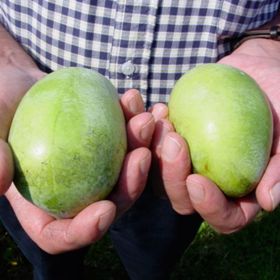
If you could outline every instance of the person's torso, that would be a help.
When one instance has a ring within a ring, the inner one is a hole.
[[[230,44],[223,41],[223,36],[229,36],[239,34],[249,29],[257,27],[270,20],[276,13],[280,5],[280,1],[258,0],[254,1],[238,0],[171,0],[94,0],[78,0],[74,1],[58,0],[45,1],[41,0],[26,1],[16,0],[2,0],[0,4],[0,20],[8,30],[15,37],[42,68],[53,70],[68,66],[81,66],[95,69],[109,78],[121,93],[130,88],[136,88],[140,90],[147,105],[157,102],[167,102],[169,94],[176,80],[189,69],[198,64],[213,62],[230,52]]]

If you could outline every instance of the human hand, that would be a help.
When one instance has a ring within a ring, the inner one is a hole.
[[[280,102],[279,96],[280,68],[280,62],[279,58],[280,44],[272,41],[259,39],[247,41],[238,49],[230,55],[218,62],[231,65],[240,69],[247,73],[256,80],[267,95],[272,107],[274,123],[274,132],[273,145],[271,159],[265,172],[255,191],[243,198],[233,200],[226,197],[213,182],[203,176],[196,174],[190,174],[191,170],[191,163],[186,143],[179,135],[173,132],[169,123],[169,131],[165,133],[161,146],[160,161],[162,173],[165,189],[174,209],[179,213],[183,214],[187,214],[191,213],[195,210],[210,224],[219,232],[230,233],[239,230],[252,221],[260,209],[262,208],[268,211],[275,209],[279,203],[280,199],[280,175],[278,171],[280,163],[279,151],[280,149],[279,132]]]
[[[143,102],[139,94],[136,90],[130,90],[121,97],[121,103],[127,122],[127,129],[129,150],[124,162],[117,186],[108,199],[93,203],[80,212],[78,215],[71,219],[56,219],[23,198],[19,193],[13,184],[9,189],[6,195],[18,219],[26,232],[36,244],[48,253],[54,254],[79,248],[95,242],[103,236],[109,227],[117,217],[130,207],[143,191],[150,165],[151,159],[150,151],[146,148],[149,144],[151,139],[154,127],[154,121],[152,115],[144,112],[144,107]]]
[[[273,132],[273,144],[271,154],[271,158],[266,170],[256,190],[256,196],[258,201],[262,208],[268,211],[274,210],[278,205],[280,201],[280,179],[280,175],[277,170],[280,166],[280,96],[279,98],[280,91],[279,87],[280,77],[280,61],[279,57],[280,47],[280,43],[276,41],[263,39],[247,40],[234,52],[220,61],[220,63],[229,64],[242,70],[254,78],[265,93],[270,103],[272,111],[274,131]]]
[[[1,79],[0,86],[0,195],[2,195],[8,188],[11,184],[13,176],[13,163],[11,151],[7,143],[7,139],[11,122],[19,102],[25,93],[31,86],[37,80],[44,76],[45,74],[35,67],[30,65],[30,69],[27,67],[23,69],[14,65],[8,58],[1,57],[0,62],[0,75]]]

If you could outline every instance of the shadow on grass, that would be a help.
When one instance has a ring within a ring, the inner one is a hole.
[[[13,241],[8,234],[4,229],[0,222],[0,279],[7,280],[32,279],[31,271],[32,271],[30,265],[20,251],[15,245]]]
[[[173,274],[172,280],[207,280],[211,279],[220,280],[276,280],[280,279],[280,208],[272,213],[263,213],[250,225],[241,231],[230,235],[220,235],[214,232],[207,224],[203,224],[194,241],[184,255]],[[85,279],[111,280],[124,280],[128,279],[125,271],[107,235],[103,239],[91,247],[85,260]],[[0,279],[7,280],[27,279],[32,279],[31,267],[0,224]]]
[[[276,280],[280,279],[280,208],[272,213],[263,213],[258,216],[254,222],[241,231],[230,235],[220,235],[214,232],[207,224],[203,224],[193,243],[185,253],[172,278],[172,280],[182,279],[201,280],[207,279],[226,280]]]

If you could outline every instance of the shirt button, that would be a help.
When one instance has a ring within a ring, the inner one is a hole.
[[[121,65],[121,72],[126,76],[131,76],[134,72],[135,74],[136,68],[136,67],[132,62],[130,59],[129,61],[128,61]]]

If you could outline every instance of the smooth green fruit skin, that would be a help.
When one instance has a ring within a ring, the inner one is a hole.
[[[198,66],[183,75],[176,83],[172,91],[169,103],[169,116],[177,132],[185,139],[189,146],[194,172],[208,177],[220,187],[226,195],[234,197],[242,197],[251,191],[258,183],[267,165],[271,152],[273,126],[272,115],[269,104],[264,94],[255,81],[242,71],[225,65],[211,63]]]
[[[9,136],[9,142],[15,158],[15,175],[14,182],[20,193],[26,198],[55,217],[62,218],[72,217],[88,205],[96,201],[103,199],[110,193],[118,178],[126,151],[126,134],[124,117],[115,88],[105,77],[94,71],[83,68],[70,67],[55,71],[36,83],[27,93],[22,100],[13,119]]]

